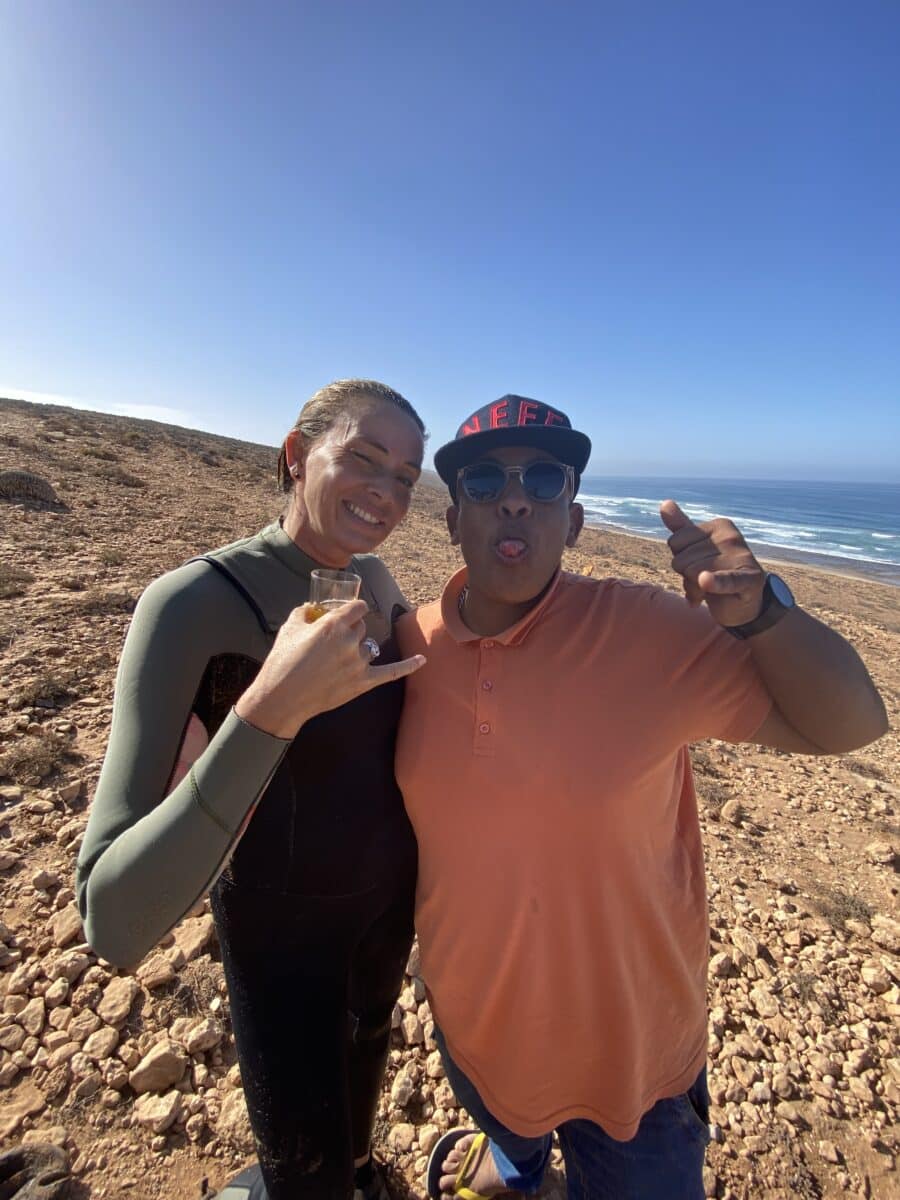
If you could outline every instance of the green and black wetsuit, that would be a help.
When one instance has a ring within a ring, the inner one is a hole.
[[[112,963],[131,964],[148,952],[221,874],[212,895],[247,1103],[270,1200],[305,1197],[339,1200],[352,1194],[352,1159],[366,1153],[389,1040],[391,1014],[411,941],[416,862],[415,842],[393,774],[394,741],[402,702],[402,682],[385,685],[306,723],[292,743],[272,737],[240,721],[231,706],[255,675],[284,619],[308,596],[309,572],[316,566],[276,524],[247,539],[184,566],[154,582],[141,597],[125,646],[117,678],[111,737],[78,863],[78,898],[90,943]],[[381,663],[397,659],[389,618],[402,597],[380,559],[363,555],[353,561],[373,615],[367,619],[382,646]],[[208,728],[209,746],[169,796],[164,794],[192,710]]]

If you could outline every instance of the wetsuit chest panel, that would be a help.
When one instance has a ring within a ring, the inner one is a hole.
[[[211,740],[237,699],[253,680],[258,672],[261,664],[248,656],[236,654],[223,654],[211,659],[204,674],[192,709],[204,724]]]
[[[379,687],[334,710],[320,714],[302,728],[266,789],[223,875],[224,882],[241,887],[322,896],[356,894],[381,885],[387,876],[400,876],[415,870],[416,844],[394,776],[394,753],[397,727],[403,702],[403,680]],[[235,701],[254,678],[260,664],[241,656],[226,655],[210,662],[195,709],[212,735]],[[380,663],[397,661],[400,654],[392,637],[382,644]]]

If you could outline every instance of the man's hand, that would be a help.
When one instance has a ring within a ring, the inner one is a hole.
[[[370,656],[361,643],[366,634],[363,620],[368,608],[362,600],[355,600],[327,613],[314,623],[307,622],[307,604],[294,609],[282,627],[255,680],[238,700],[234,710],[239,717],[255,727],[280,738],[293,738],[305,721],[321,712],[335,708],[382,684],[402,678],[423,666],[426,659],[420,655],[395,663],[378,666],[370,666]]]
[[[746,642],[761,679],[775,706],[750,741],[788,751],[813,754],[837,754],[856,749],[880,737],[888,727],[883,703],[856,651],[838,634],[796,606],[778,623]],[[687,599],[693,606],[706,602],[715,620],[725,627],[753,621],[761,610],[765,574],[732,521],[720,518],[700,524],[693,522],[671,498],[660,505],[661,518],[671,533],[672,568],[682,575]]]
[[[666,499],[660,506],[661,519],[671,533],[668,543],[673,556],[671,567],[682,576],[687,601],[693,606],[698,606],[705,601],[713,617],[721,626],[735,626],[754,620],[760,613],[766,575],[733,522],[723,517],[699,524],[692,521],[672,499]]]

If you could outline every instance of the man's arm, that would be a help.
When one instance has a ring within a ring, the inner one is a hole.
[[[877,739],[889,729],[883,702],[858,654],[843,637],[804,611],[794,608],[775,626],[747,641],[758,671],[776,707],[753,737],[753,743],[810,754],[836,754],[856,749]]]
[[[843,637],[802,610],[792,609],[775,625],[747,640],[756,668],[776,707],[751,739],[756,744],[807,754],[839,754],[864,746],[886,733],[888,722],[883,702],[859,656]],[[672,567],[683,577],[687,600],[695,605],[705,602],[714,618],[723,626],[736,626],[755,619],[760,612],[766,575],[735,526],[724,518],[697,525],[669,499],[660,508],[662,519],[671,532]]]

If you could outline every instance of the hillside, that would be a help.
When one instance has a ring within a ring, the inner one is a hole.
[[[208,905],[201,904],[152,956],[127,973],[98,960],[86,945],[73,900],[73,867],[108,732],[116,662],[137,597],[152,578],[204,550],[257,530],[280,513],[273,448],[145,421],[0,399],[0,1090],[0,1151],[26,1139],[60,1143],[72,1157],[74,1200],[103,1196],[198,1200],[252,1155],[228,1018],[228,1004]],[[883,585],[785,566],[799,601],[850,638],[868,664],[889,707],[893,731],[873,747],[836,759],[814,760],[708,742],[693,752],[707,848],[712,928],[710,987],[710,1080],[716,1136],[708,1157],[708,1194],[728,1199],[899,1195],[896,1123],[900,1114],[898,850],[900,846],[900,761],[896,730],[900,693],[900,592]],[[394,1044],[379,1124],[382,1151],[417,1196],[424,1157],[439,1132],[460,1119],[431,1040],[430,1014],[414,957],[395,1018]],[[382,554],[412,601],[431,600],[460,561],[443,528],[444,495],[432,483],[418,489],[409,518]],[[662,544],[590,530],[566,561],[569,569],[675,585]],[[8,479],[5,471],[35,474],[53,490]],[[149,1074],[152,1086],[138,1092],[133,1085]]]

